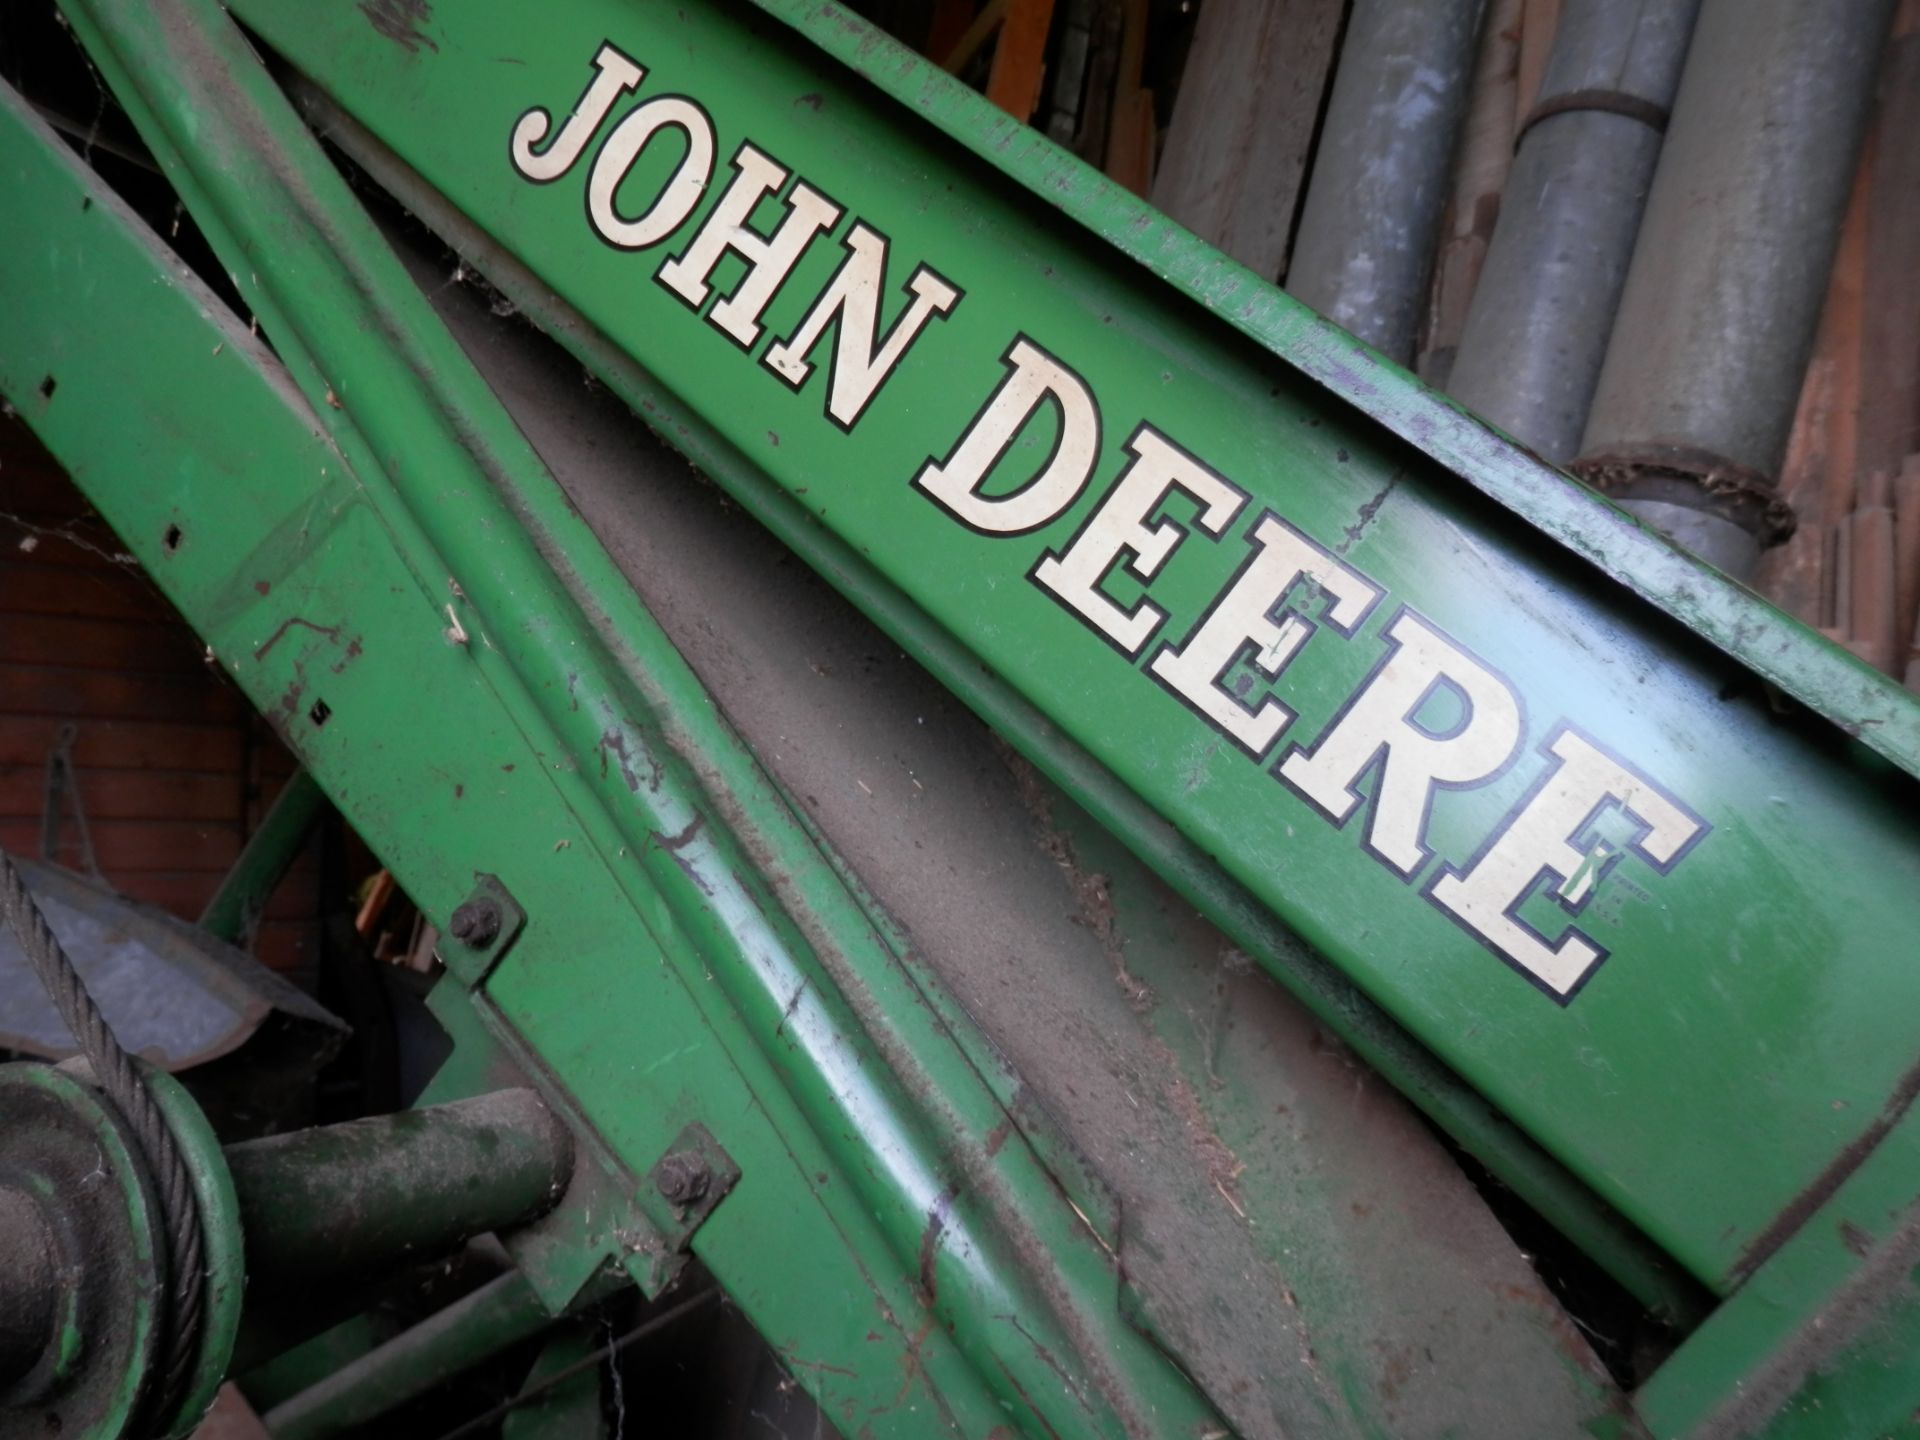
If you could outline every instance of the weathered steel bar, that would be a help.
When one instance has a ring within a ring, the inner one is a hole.
[[[540,519],[501,504],[541,487],[520,439],[431,317],[403,325],[393,319],[423,302],[370,231],[344,236],[353,201],[315,149],[291,212],[304,215],[308,192],[338,186],[335,213],[272,231],[278,250],[245,256],[265,285],[248,295],[315,392],[315,409],[360,462],[382,475],[353,426],[371,414],[396,428],[395,448],[421,452],[430,436],[440,459],[401,476],[420,508],[411,510],[378,480],[366,483],[401,534],[420,587],[444,596],[449,569],[465,576],[459,600],[483,667],[515,704],[511,653],[535,682],[517,722],[543,733],[557,725],[576,754],[609,756],[607,766],[580,765],[574,826],[591,825],[600,856],[730,1044],[707,1052],[708,1085],[754,1077],[757,1110],[784,1107],[778,1165],[814,1126],[850,1184],[842,1226],[881,1223],[890,1257],[865,1256],[862,1283],[889,1287],[888,1316],[910,1314],[916,1273],[943,1313],[971,1314],[973,1321],[911,1334],[887,1320],[914,1355],[911,1387],[937,1383],[945,1405],[981,1406],[986,1383],[1071,1423],[1117,1430],[1134,1414],[1209,1416],[1209,1407],[1114,1307],[1110,1264],[1071,1241],[1080,1224],[1042,1175],[1025,1176],[1017,1223],[1048,1234],[1061,1268],[1045,1275],[1006,1252],[975,1186],[954,1190],[944,1151],[926,1135],[933,1117],[915,1114],[826,979],[811,968],[804,939],[763,891],[652,726],[648,701],[615,675],[590,631],[575,630],[577,648],[554,644],[556,616],[578,626],[578,614],[527,533]],[[488,980],[489,992],[507,996],[525,1043],[572,1050],[583,1014],[557,1010],[516,965]],[[632,616],[619,641],[660,686],[696,688],[632,605],[606,596],[595,600]],[[245,179],[236,165],[211,177],[231,212],[249,217],[285,180],[266,163]],[[272,285],[298,264],[319,287],[337,285],[345,263],[364,266],[327,306],[291,286],[302,325],[282,317]],[[622,1131],[632,1130],[635,1099],[624,1067],[616,1080],[576,1094]],[[443,482],[475,462],[444,447],[455,429],[468,445],[491,441],[496,474],[455,495]],[[218,246],[243,257],[222,213],[183,170],[181,186]],[[193,106],[172,78],[158,86],[171,119],[204,139],[214,106]],[[701,1023],[675,1018],[651,989],[646,1009],[664,1052]],[[351,358],[315,371],[300,342],[309,325]],[[766,1272],[760,1251],[751,1298],[764,1306],[803,1305],[803,1294],[752,1294]],[[383,292],[378,320],[352,321],[372,288]],[[383,345],[400,335],[430,355],[396,358]],[[101,66],[128,96],[140,93],[102,50]],[[1064,1393],[1057,1386],[1059,1367],[1072,1363],[1088,1372]],[[1021,1330],[990,1322],[1012,1305],[1023,1315]],[[849,949],[872,944],[864,924],[844,933]],[[847,902],[818,887],[808,897],[824,909]],[[702,1252],[725,1262],[725,1226]],[[830,1265],[846,1241],[825,1237],[820,1261]],[[424,518],[448,544],[445,553],[417,527]],[[423,382],[459,392],[423,401]],[[289,111],[285,122],[306,148],[314,145]],[[244,74],[256,63],[239,48],[230,57]],[[955,1096],[979,1081],[951,1072]],[[676,1097],[683,1083],[669,1070],[660,1079]],[[549,938],[562,920],[551,911],[540,922]],[[707,708],[688,699],[678,723]],[[595,1067],[576,1053],[572,1077]],[[432,645],[445,644],[444,621],[430,632]],[[737,1129],[741,1110],[720,1107]],[[158,62],[164,42],[141,52]]]
[[[513,1345],[546,1329],[556,1321],[519,1271],[509,1271],[268,1412],[261,1418],[275,1440],[324,1440],[354,1432],[407,1401],[469,1371]]]
[[[1694,21],[1699,0],[1568,0],[1561,10],[1538,100],[1524,126],[1447,387],[1449,393],[1556,464],[1571,462],[1578,450]]]
[[[715,77],[734,73],[746,41],[728,30],[738,14],[692,6],[672,17],[649,15],[684,44],[649,36],[648,59],[689,68],[710,124],[764,111],[792,142],[837,177],[833,189],[849,203],[886,214],[898,197],[876,174],[893,162],[911,178],[898,191],[919,199],[924,221],[905,204],[891,244],[919,246],[942,224],[957,224],[942,206],[1019,235],[981,258],[968,309],[957,314],[1000,313],[992,302],[998,288],[1023,298],[1018,310],[1074,342],[1065,347],[1089,371],[1088,388],[1113,415],[1116,387],[1130,405],[1157,383],[1209,453],[1235,479],[1256,475],[1256,492],[1312,534],[1321,534],[1340,558],[1422,602],[1395,612],[1395,621],[1431,613],[1464,643],[1484,645],[1527,693],[1529,735],[1584,753],[1570,735],[1585,743],[1630,750],[1634,764],[1658,758],[1660,778],[1604,817],[1606,829],[1553,842],[1587,849],[1531,873],[1553,890],[1531,896],[1548,939],[1602,931],[1621,945],[1578,1004],[1547,1009],[1540,994],[1521,992],[1526,1003],[1508,1004],[1498,986],[1481,983],[1468,962],[1487,958],[1447,931],[1422,928],[1393,906],[1408,892],[1357,879],[1330,859],[1340,850],[1322,822],[1239,764],[1231,751],[1194,745],[1194,734],[1156,719],[1154,692],[1104,686],[1104,654],[1049,642],[1063,632],[1085,641],[1072,619],[1025,607],[1039,584],[1012,565],[1003,540],[956,538],[947,528],[919,525],[905,476],[917,473],[928,416],[964,423],[972,406],[956,395],[957,364],[904,369],[884,401],[910,396],[915,424],[839,435],[819,423],[816,399],[804,394],[790,404],[727,408],[748,374],[738,350],[701,349],[700,318],[666,307],[680,303],[658,287],[630,283],[632,251],[576,261],[608,281],[608,296],[583,295],[578,306],[698,401],[735,448],[756,454],[776,480],[796,481],[810,499],[924,605],[1050,704],[1088,747],[1127,771],[1129,782],[1178,817],[1196,839],[1236,867],[1237,878],[1363,975],[1436,1044],[1543,1133],[1543,1138],[1576,1157],[1597,1182],[1632,1205],[1638,1218],[1722,1288],[1760,1281],[1802,1241],[1832,1242],[1834,1267],[1845,1276],[1850,1239],[1832,1209],[1866,1175],[1887,1179],[1897,1193],[1912,1194],[1913,1157],[1893,1144],[1912,1087],[1900,1067],[1911,1063],[1910,1040],[1898,1019],[1910,1010],[1911,981],[1897,946],[1911,932],[1911,778],[1805,716],[1782,716],[1728,688],[1725,658],[1697,642],[1681,623],[1705,616],[1707,626],[1757,615],[1709,573],[1681,562],[1675,573],[1690,587],[1678,618],[1655,614],[1471,494],[1450,493],[1415,455],[1272,361],[1200,321],[1049,216],[992,205],[1006,187],[969,189],[982,172],[970,159],[954,160],[954,200],[943,202],[927,185],[928,157],[822,142],[807,116],[830,115],[860,133],[861,106],[872,103],[831,69],[804,65],[777,47],[737,92]],[[585,732],[562,728],[548,713],[574,689],[550,668],[533,673],[555,691],[544,706],[513,710],[488,694],[523,658],[498,659],[497,636],[475,621],[498,612],[496,594],[460,610],[451,628],[481,639],[470,651],[448,636],[440,616],[450,569],[386,508],[384,476],[312,486],[311,468],[338,466],[338,454],[310,438],[312,417],[291,409],[260,420],[260,436],[247,435],[285,459],[282,445],[300,457],[293,465],[249,460],[221,468],[230,459],[223,412],[263,408],[262,391],[285,401],[268,379],[236,373],[232,356],[217,367],[208,358],[232,349],[245,327],[223,329],[189,301],[157,288],[115,292],[127,315],[151,328],[139,331],[144,341],[178,325],[189,339],[166,347],[165,366],[179,373],[143,379],[210,431],[181,453],[167,446],[162,485],[117,485],[112,464],[85,467],[115,516],[209,635],[223,661],[245,672],[250,693],[272,706],[335,778],[351,775],[356,793],[391,785],[394,802],[359,803],[368,820],[390,838],[422,903],[448,909],[504,824],[539,843],[520,843],[509,878],[517,895],[539,895],[528,911],[539,918],[513,955],[487,977],[473,1003],[518,1027],[520,1040],[593,1099],[596,1123],[617,1132],[627,1155],[658,1154],[661,1125],[650,1102],[662,1099],[673,1124],[691,1113],[723,1114],[760,1145],[746,1185],[706,1224],[697,1240],[759,1279],[761,1268],[778,1273],[754,1299],[760,1310],[792,1320],[773,1290],[787,1290],[803,1247],[791,1238],[803,1220],[835,1204],[847,1156],[896,1155],[923,1137],[889,1135],[879,1125],[902,1112],[875,1105],[867,1088],[810,1100],[808,1112],[786,1096],[809,1078],[800,1061],[776,1065],[756,1056],[757,1034],[716,1059],[709,1026],[720,1027],[726,1005],[710,1001],[700,1016],[674,1009],[682,954],[663,957],[647,945],[629,909],[643,913],[648,926],[671,935],[682,906],[630,885],[631,905],[609,903],[606,873],[619,861],[664,866],[662,858],[627,856],[620,832],[592,815],[568,816],[551,798],[592,801],[598,794],[579,773],[597,748],[610,771],[632,761],[640,726],[614,732],[620,748],[568,744],[556,761],[545,747]],[[5,373],[7,394],[30,396],[42,354],[86,353],[58,401],[31,409],[69,452],[124,458],[126,441],[113,435],[80,435],[62,406],[72,396],[96,402],[119,361],[35,294],[24,273],[41,276],[44,247],[24,241],[0,276],[9,285],[8,353],[26,356]],[[490,87],[460,81],[456,67],[479,56],[504,56],[507,48],[439,30],[405,57],[361,53],[349,41],[345,67],[377,94],[365,103],[416,115],[424,104],[458,115],[464,103],[481,113],[455,133],[481,133],[498,118],[502,134],[531,112],[492,115]],[[1620,860],[1672,815],[1649,823],[1646,811],[1682,785],[1710,813],[1711,839],[1694,856],[1671,855],[1651,880],[1639,857]],[[738,969],[716,967],[705,993],[727,990],[725,999],[760,1021],[763,998],[799,1029],[818,1022],[804,984],[817,981],[802,947],[772,957],[780,980],[803,983],[755,997]],[[1590,552],[1651,564],[1639,535],[1588,498],[1567,499],[1548,471],[1514,466],[1512,451],[1481,431],[1490,467],[1510,476],[1523,473],[1568,508],[1569,515],[1601,528]],[[1464,868],[1477,860],[1466,821],[1526,813],[1549,790],[1518,768],[1490,798],[1440,797],[1468,808],[1445,819],[1437,851]],[[509,522],[482,500],[466,512],[476,528],[508,525],[497,550],[460,548],[461,568],[528,544],[528,530],[554,565],[564,564],[565,547],[552,544],[555,534],[516,511]],[[550,33],[510,35],[517,69],[565,71],[581,37],[556,23]],[[307,615],[253,606],[245,564],[309,579]],[[1366,677],[1302,668],[1282,695],[1304,704],[1365,694]],[[484,183],[464,183],[462,199],[527,245],[541,213],[534,203],[503,204],[497,212]],[[834,1114],[862,1125],[817,1172],[782,1155],[815,1147],[810,1116]],[[1883,752],[1904,754],[1864,707],[1882,695],[1871,687],[1825,700]],[[410,708],[444,713],[450,701],[467,723],[425,738],[380,723],[394,715],[399,691]],[[1163,577],[1154,594],[1184,614],[1198,617],[1223,577]],[[639,844],[676,849],[708,884],[735,881],[706,851],[684,854],[698,810],[686,830],[654,829]],[[877,1326],[863,1339],[839,1310],[820,1318],[836,1343],[797,1356],[845,1354],[886,1343]],[[1790,629],[1762,627],[1765,641],[1804,677],[1828,662]],[[855,1232],[886,1191],[857,1180],[833,1215]],[[932,1304],[912,1347],[908,1382],[942,1361]],[[157,542],[172,502],[194,538],[170,563]],[[811,298],[801,284],[770,314],[774,336],[801,321]],[[324,666],[347,648],[322,634],[337,618],[370,662]],[[1399,422],[1444,428],[1432,408],[1397,393]],[[682,817],[663,814],[643,793],[662,778],[637,770],[628,805],[647,808],[649,821]],[[428,761],[469,783],[446,799],[419,774]],[[1497,693],[1484,686],[1453,698],[1473,714],[1500,710]],[[333,704],[323,711],[301,685],[300,660],[325,683]],[[552,648],[590,641],[591,630],[564,623],[544,636]],[[1819,1298],[1818,1287],[1791,1285],[1782,1313],[1803,1312]],[[548,206],[579,225],[578,192],[549,190]],[[945,1284],[979,1255],[940,1255],[934,1277]],[[1115,346],[1098,325],[1103,303],[1125,325],[1128,344]],[[961,1310],[944,1297],[937,1317],[948,1324],[978,1323],[982,1309]],[[934,1204],[926,1227],[937,1247],[957,1233]],[[308,542],[314,517],[342,538],[332,550]],[[1309,659],[1344,653],[1325,623]],[[503,494],[538,488],[537,478],[517,475],[494,479]],[[941,1395],[960,1394],[972,1405],[956,1366],[942,1371]],[[1551,723],[1564,713],[1607,732],[1585,742],[1585,733]],[[35,231],[76,222],[77,202],[57,217],[35,215]],[[278,651],[266,642],[298,619],[308,628]],[[359,14],[306,16],[307,23],[365,26]],[[1564,1090],[1576,1101],[1557,1110],[1527,1092]],[[1442,740],[1445,717],[1429,713],[1419,725],[1429,740]],[[1075,1416],[1078,1428],[1119,1428],[1105,1413]],[[219,162],[246,170],[244,146],[221,149]],[[1390,760],[1372,778],[1375,801],[1389,793]],[[1911,710],[1892,709],[1890,730],[1911,734]],[[435,19],[458,32],[485,8]],[[796,1049],[826,1037],[771,1029]],[[772,1228],[764,1196],[779,1193],[787,1205]],[[420,462],[439,486],[451,485],[430,454]],[[1329,433],[1289,445],[1291,425]],[[632,203],[611,214],[610,224],[637,224]],[[652,1066],[684,1066],[686,1073],[649,1081]],[[855,1066],[825,1072],[833,1079],[862,1080]],[[1687,1127],[1692,1147],[1674,1147],[1673,1126]],[[541,785],[525,789],[517,770],[532,767]],[[1356,847],[1374,826],[1355,824],[1347,831]],[[510,200],[525,200],[517,178],[503,188]],[[992,336],[998,327],[934,333]],[[1204,552],[1196,531],[1181,559]],[[1264,808],[1287,816],[1284,838]],[[1355,484],[1338,467],[1365,473],[1367,484]],[[897,1239],[881,1265],[901,1263]],[[1158,430],[1133,433],[1149,449]],[[271,264],[268,248],[242,255]],[[1314,570],[1316,580],[1331,583],[1330,565]],[[726,943],[710,926],[697,939]],[[995,374],[992,362],[976,367],[975,378]],[[1361,501],[1357,513],[1327,498]],[[1031,290],[1020,289],[1027,266],[1034,270]],[[842,1243],[813,1229],[814,1243]],[[333,407],[310,390],[316,411]],[[540,610],[539,623],[552,625],[554,611]],[[369,46],[392,46],[384,30]],[[1404,721],[1425,702],[1408,701]],[[359,402],[352,392],[339,400],[343,408]],[[868,444],[884,430],[891,445]],[[608,949],[618,950],[620,965],[607,963]],[[768,1245],[764,1237],[776,1229],[781,1243]]]
[[[256,923],[270,895],[297,855],[307,833],[326,803],[325,795],[304,768],[291,775],[199,918],[200,927],[232,943],[239,943]]]
[[[1409,362],[1447,189],[1448,168],[1466,102],[1484,0],[1356,0],[1347,28],[1285,282],[1288,292],[1397,362]]]
[[[1574,469],[1689,549],[1735,577],[1749,574],[1761,549],[1790,532],[1791,514],[1774,493],[1873,96],[1876,63],[1889,28],[1894,0],[1704,0]]]
[[[548,1208],[564,1190],[573,1164],[573,1144],[567,1129],[531,1090],[505,1090],[478,1098],[245,1142],[225,1152],[244,1217],[249,1284],[264,1289],[281,1289],[433,1256],[479,1234],[521,1223]]]

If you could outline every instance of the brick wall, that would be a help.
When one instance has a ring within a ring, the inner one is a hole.
[[[71,754],[99,868],[120,892],[195,920],[293,767],[293,760],[232,684],[203,661],[204,647],[136,563],[123,557],[111,531],[18,418],[0,418],[0,847],[29,857],[40,855],[48,757],[66,724],[75,727]],[[311,845],[271,899],[254,950],[269,965],[310,988],[317,959],[317,859]],[[69,811],[63,818],[59,861],[82,869],[79,837]]]

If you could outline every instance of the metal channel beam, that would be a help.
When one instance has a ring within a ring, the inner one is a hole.
[[[1113,1261],[1025,1143],[1007,1143],[1004,1112],[945,1017],[936,1015],[781,801],[712,716],[708,701],[629,595],[604,594],[633,671],[609,660],[568,601],[498,588],[532,580],[539,551],[486,486],[451,493],[481,551],[450,562],[418,526],[446,522],[444,468],[406,472],[417,511],[398,499],[377,460],[350,467],[324,432],[338,396],[309,369],[304,339],[354,337],[357,378],[378,369],[387,339],[352,320],[352,292],[273,331],[316,389],[309,407],[271,356],[9,97],[1,161],[30,221],[9,233],[0,391],[25,399],[29,418],[247,690],[430,914],[450,915],[481,873],[497,872],[529,919],[509,950],[478,967],[457,963],[483,1019],[530,1073],[546,1076],[628,1169],[633,1202],[600,1219],[643,1286],[661,1284],[660,1238],[682,1229],[675,1206],[642,1178],[696,1120],[708,1122],[744,1176],[691,1237],[693,1247],[845,1430],[984,1433],[1011,1414],[1044,1433],[1200,1433],[1217,1426],[1210,1405],[1120,1313]],[[384,288],[392,255],[356,243],[372,232],[292,116],[259,103],[276,92],[254,71],[255,93],[200,92],[192,123],[230,181],[275,218],[280,263],[313,256],[301,206],[269,202],[291,172],[333,204],[327,256],[383,298],[413,344],[447,343],[417,375],[456,389],[469,374],[414,288]],[[905,1094],[823,972],[811,944],[832,944],[919,1058],[927,1105]],[[689,766],[726,784],[755,852],[781,868],[798,915],[782,910],[739,857],[740,840],[700,800]],[[208,5],[164,14],[175,42],[210,45],[227,68],[247,55]],[[288,126],[312,156],[273,153],[282,170],[216,140],[237,109],[251,114],[253,143]],[[75,298],[119,317],[136,345],[71,320]],[[527,685],[523,642],[569,668]],[[532,486],[543,472],[507,448],[499,480]],[[441,418],[483,429],[496,412],[451,404]],[[137,93],[103,44],[94,51],[124,96]],[[184,170],[175,170],[212,226],[223,218]],[[555,723],[590,726],[576,761]],[[197,85],[237,70],[203,66],[179,77]],[[398,414],[410,407],[402,381],[384,394]]]
[[[1712,1287],[1730,1289],[1847,1176],[1909,1094],[1915,1051],[1900,1017],[1920,986],[1907,957],[1920,889],[1911,699],[1433,398],[1219,259],[1183,245],[1125,198],[831,9],[793,13],[805,30],[969,140],[964,149],[913,123],[815,49],[766,42],[768,20],[727,4],[658,11],[578,0],[529,27],[512,5],[476,3],[394,31],[354,11],[241,0],[245,19],[661,385],[664,427],[693,418],[794,497],[1537,1138]],[[1209,314],[1096,241],[1060,210],[1072,210],[1211,301]],[[1862,738],[1859,746],[1778,704],[1729,651]],[[1044,187],[1050,207],[994,171]]]

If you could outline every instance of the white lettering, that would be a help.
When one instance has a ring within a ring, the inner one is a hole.
[[[1251,661],[1266,677],[1278,677],[1316,628],[1290,607],[1276,623],[1275,613],[1291,589],[1302,581],[1315,583],[1329,598],[1323,615],[1338,630],[1349,635],[1362,622],[1382,592],[1269,512],[1258,521],[1249,538],[1258,549],[1179,650],[1164,645],[1155,655],[1148,669],[1258,759],[1295,717],[1295,712],[1271,696],[1253,708],[1221,687],[1220,681],[1237,658],[1251,647]]]
[[[547,136],[552,121],[548,110],[536,106],[520,116],[511,134],[510,152],[514,166],[525,177],[541,184],[557,179],[572,167],[621,94],[637,87],[647,71],[610,44],[603,44],[593,60],[597,72],[559,133],[545,152],[536,153],[535,147]]]
[[[1049,523],[1070,506],[1084,488],[1098,456],[1100,417],[1093,395],[1077,375],[1031,342],[1020,338],[1007,354],[1014,372],[1005,379],[945,462],[927,464],[912,482],[965,523],[985,532],[1008,535],[1024,533]],[[1014,493],[996,496],[980,495],[979,489],[1021,429],[1046,400],[1051,400],[1059,417],[1059,435],[1054,451],[1038,475]]]
[[[687,218],[699,203],[711,177],[716,144],[711,123],[700,107],[682,97],[664,96],[642,103],[619,122],[600,149],[588,177],[588,215],[594,231],[609,244],[622,249],[642,249],[667,239]],[[646,211],[635,219],[624,219],[615,208],[615,195],[642,151],[660,130],[671,126],[679,129],[686,135],[688,151]]]
[[[749,271],[730,297],[716,304],[708,319],[743,346],[751,346],[760,335],[759,317],[814,237],[839,219],[842,209],[802,181],[795,184],[786,215],[770,237],[763,237],[747,225],[757,204],[787,181],[789,171],[750,144],[743,144],[733,162],[737,174],[684,253],[660,267],[658,279],[696,308],[708,297],[710,274],[729,249],[747,260]]]
[[[1424,842],[1430,800],[1435,787],[1460,787],[1483,781],[1507,763],[1521,740],[1522,724],[1518,702],[1506,684],[1409,611],[1403,611],[1384,632],[1395,648],[1312,752],[1294,750],[1280,766],[1279,775],[1339,824],[1361,801],[1353,786],[1362,773],[1384,755],[1366,838],[1367,847],[1404,876],[1413,874],[1431,853]],[[1435,734],[1414,718],[1428,699],[1441,687],[1453,691],[1465,713],[1449,733]]]
[[[1174,490],[1201,503],[1196,522],[1211,535],[1219,536],[1239,512],[1245,497],[1151,426],[1143,426],[1125,447],[1135,458],[1063,554],[1047,553],[1033,570],[1033,581],[1052,592],[1129,656],[1136,655],[1166,618],[1166,611],[1144,600],[1127,611],[1098,588],[1115,562],[1126,556],[1126,570],[1143,583],[1155,576],[1188,531],[1166,519],[1149,525],[1149,517]]]
[[[827,412],[836,423],[849,430],[931,317],[948,313],[960,296],[958,290],[929,267],[921,265],[907,283],[910,306],[890,329],[876,354],[875,343],[888,249],[887,240],[864,224],[856,222],[843,243],[849,255],[793,335],[770,348],[763,362],[797,389],[813,369],[807,359],[829,325],[838,322],[831,366]]]
[[[1544,873],[1556,877],[1560,905],[1575,914],[1622,851],[1609,854],[1591,828],[1605,807],[1616,804],[1644,828],[1627,847],[1658,870],[1668,870],[1707,827],[1650,781],[1569,729],[1562,729],[1547,746],[1557,763],[1465,875],[1445,867],[1428,890],[1431,898],[1564,1002],[1607,953],[1571,925],[1557,941],[1547,939],[1516,917],[1517,909]]]

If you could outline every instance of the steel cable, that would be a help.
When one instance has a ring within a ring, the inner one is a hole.
[[[112,1032],[9,856],[0,850],[0,908],[36,976],[91,1065],[96,1079],[132,1128],[153,1175],[167,1227],[170,1303],[167,1308],[165,1360],[162,1385],[150,1414],[157,1425],[171,1419],[184,1401],[201,1329],[205,1279],[201,1225],[196,1194],[185,1159],[151,1091]]]
[[[651,1317],[617,1338],[561,1369],[529,1383],[516,1395],[439,1436],[439,1440],[461,1440],[488,1427],[495,1421],[541,1397],[553,1389],[595,1368],[604,1361],[613,1361],[625,1349],[670,1325],[692,1311],[721,1296],[719,1286],[710,1286]]]

